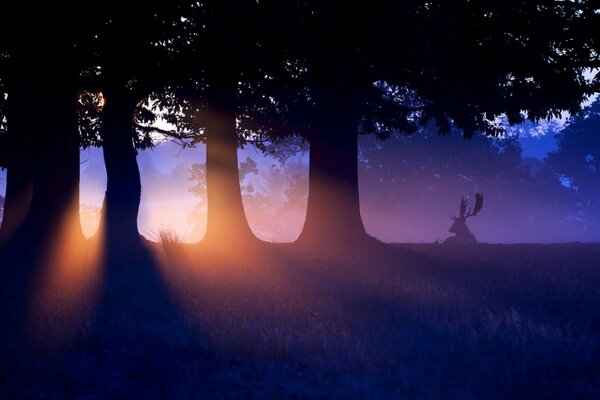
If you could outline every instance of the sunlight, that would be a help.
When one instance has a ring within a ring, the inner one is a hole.
[[[143,190],[142,191],[138,221],[139,232],[150,240],[156,240],[156,234],[159,227],[164,226],[175,230],[184,243],[199,242],[205,234],[206,226],[206,190],[204,186],[200,187],[196,190],[192,190],[196,184],[191,178],[191,171],[197,163],[202,163],[205,156],[204,145],[199,145],[195,148],[189,148],[183,149],[175,143],[164,142],[149,150],[140,151],[138,155],[138,162]]]
[[[106,169],[104,164],[102,148],[90,148],[80,151],[80,157],[81,161],[80,170],[80,218],[81,228],[85,237],[90,238],[96,233],[100,225],[101,209],[106,189],[107,181]]]
[[[59,346],[81,332],[82,324],[89,319],[91,309],[96,302],[99,290],[100,276],[100,265],[102,261],[100,238],[82,243],[80,234],[79,219],[76,212],[69,212],[67,216],[39,259],[38,264],[38,272],[34,279],[30,307],[28,328],[32,342],[44,341],[44,345]],[[77,201],[72,201],[72,208],[77,208]],[[48,337],[48,332],[52,332],[53,337]]]
[[[101,208],[97,206],[81,204],[80,207],[80,220],[83,234],[87,239],[91,238],[98,230],[100,224],[101,214]]]
[[[240,181],[243,203],[248,223],[254,234],[261,240],[278,243],[289,243],[294,241],[299,237],[305,220],[308,192],[308,152],[304,154],[300,153],[290,157],[284,163],[259,151],[255,146],[248,146],[242,150],[238,150],[238,157],[240,164]],[[255,170],[249,171],[247,166],[250,162],[257,166]]]

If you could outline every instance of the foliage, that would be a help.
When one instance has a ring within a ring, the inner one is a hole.
[[[558,149],[550,153],[545,161],[545,173],[547,179],[561,184],[565,188],[563,198],[569,206],[569,217],[573,222],[578,224],[585,230],[594,232],[600,230],[600,125],[600,100],[597,100],[583,111],[582,115],[571,117],[568,121],[565,128],[558,136]]]
[[[255,234],[263,240],[280,242],[293,241],[298,235],[297,229],[301,227],[304,219],[308,192],[308,167],[304,161],[296,159],[282,162],[275,158],[266,157],[260,164],[248,155],[245,160],[240,162],[239,170],[240,184],[246,214]],[[188,190],[199,197],[199,202],[190,215],[189,220],[195,232],[202,232],[204,228],[198,224],[204,220],[207,206],[205,196],[206,192],[205,165],[196,163],[190,166],[188,180],[193,184]]]

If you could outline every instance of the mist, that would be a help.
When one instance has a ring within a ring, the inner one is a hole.
[[[535,243],[590,242],[600,240],[600,216],[598,210],[600,185],[585,173],[597,174],[597,158],[593,157],[594,126],[587,127],[583,134],[578,129],[579,124],[590,121],[590,116],[573,119],[565,124],[556,122],[528,123],[511,128],[507,137],[497,138],[478,136],[466,141],[458,130],[442,137],[432,125],[410,136],[397,133],[383,142],[372,135],[360,135],[359,182],[362,218],[369,234],[385,242],[428,243],[441,242],[450,236],[451,216],[458,214],[461,196],[472,202],[476,192],[482,192],[486,201],[480,214],[467,220],[467,224],[478,241],[488,243]],[[160,228],[171,228],[186,242],[200,242],[206,230],[206,183],[204,179],[205,146],[182,149],[174,143],[165,142],[150,150],[140,151],[138,158],[143,185],[142,198],[138,222],[142,234],[152,240]],[[308,150],[283,161],[263,153],[250,144],[239,151],[240,181],[246,216],[255,235],[263,240],[273,242],[292,242],[298,237],[304,222],[308,192]],[[99,149],[82,151],[81,185],[82,223],[88,237],[95,230],[105,188],[106,176]],[[558,145],[576,137],[586,141],[578,146]],[[581,164],[579,169],[567,168],[563,159],[571,159]],[[590,154],[578,154],[587,149]]]

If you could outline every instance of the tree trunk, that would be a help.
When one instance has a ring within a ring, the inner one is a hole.
[[[32,171],[32,147],[34,146],[33,129],[28,111],[32,104],[33,89],[31,83],[15,77],[8,89],[10,93],[7,106],[7,125],[8,130],[6,144],[9,148],[7,152],[7,180],[4,217],[0,231],[0,248],[19,230],[25,220],[30,208],[33,182]]]
[[[22,224],[26,217],[30,207],[32,194],[32,178],[30,168],[25,162],[14,160],[7,172],[6,192],[3,219],[0,229],[0,247],[2,247]]]
[[[3,237],[7,240],[12,237],[11,246],[18,247],[22,245],[33,253],[38,253],[54,239],[61,229],[69,229],[71,240],[84,240],[79,220],[79,137],[76,108],[77,92],[68,77],[49,73],[41,76],[35,85],[27,83],[21,87],[13,85],[9,98],[8,123],[12,146],[16,155],[9,163],[8,183],[7,190],[6,225],[3,229]],[[51,99],[43,107],[39,108],[39,99]],[[37,110],[37,114],[32,118],[31,110]]]
[[[113,255],[124,254],[139,244],[139,236],[137,223],[141,194],[141,184],[136,151],[133,140],[134,134],[133,121],[137,100],[127,90],[123,89],[109,90],[103,91],[106,101],[103,111],[103,125],[102,130],[103,152],[107,175],[107,186],[102,213],[102,221],[104,225],[100,229],[105,244]]]
[[[206,166],[207,200],[208,211],[207,220],[207,230],[203,243],[218,249],[227,250],[256,239],[249,226],[245,215],[241,192],[237,158],[238,143],[234,97],[235,88],[213,90],[210,99],[214,102],[209,105],[209,115],[206,126],[207,141],[206,145],[207,159]]]
[[[84,240],[79,218],[79,188],[80,176],[78,120],[76,108],[77,100],[77,91],[73,85],[69,85],[70,81],[58,79],[56,83],[50,83],[47,88],[47,93],[42,92],[40,97],[51,99],[44,107],[43,115],[38,117],[40,122],[36,128],[37,143],[35,152],[33,176],[34,184],[30,210],[27,222],[32,230],[34,237],[41,239],[44,243],[53,238],[59,230],[68,230],[70,240]]]
[[[301,235],[296,243],[303,247],[316,249],[351,246],[363,242],[367,237],[360,214],[358,179],[358,108],[352,102],[351,95],[339,92],[320,93],[317,102],[319,109],[316,114],[309,140],[310,144],[309,167],[309,190],[306,219]]]

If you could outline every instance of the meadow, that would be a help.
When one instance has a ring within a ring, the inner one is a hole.
[[[8,399],[203,398],[231,398],[506,399],[599,398],[600,386],[600,244],[442,246],[431,244],[370,244],[351,253],[312,254],[287,245],[263,245],[233,257],[182,244],[176,237],[165,235],[160,244],[147,244],[145,253],[116,268],[106,268],[94,291],[84,284],[67,296],[31,296],[23,310],[38,309],[33,323],[31,317],[19,319],[15,304],[19,285],[3,283],[1,323],[0,397]]]

